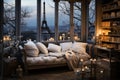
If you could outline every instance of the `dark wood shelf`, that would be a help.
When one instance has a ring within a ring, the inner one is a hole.
[[[105,9],[103,9],[103,13],[113,12],[116,11],[120,11],[120,6],[119,6],[115,8]]]
[[[102,21],[112,21],[110,20],[115,21],[116,21],[120,20],[120,17],[111,17],[113,18],[109,17],[111,18],[103,18]]]
[[[110,27],[103,26],[100,28],[109,30],[114,29],[120,29],[120,25],[116,25],[118,26],[108,26]]]
[[[109,61],[115,60],[113,61],[119,61],[120,63],[120,50],[118,49],[107,48],[105,47],[99,46],[95,46],[95,47],[97,51],[95,52],[97,57],[103,58],[107,58]]]
[[[101,22],[105,22],[107,23],[103,23],[101,28],[104,32],[104,30],[108,30],[108,35],[104,35],[100,37],[104,37],[103,38],[101,42],[102,46],[105,46],[107,49],[107,47],[111,47],[115,49],[120,49],[120,22],[119,24],[120,20],[120,15],[119,17],[120,11],[120,6],[118,4],[118,0],[114,1],[115,0],[112,0],[108,3],[102,4],[102,8],[101,6],[102,10],[102,14],[103,14],[101,17]]]
[[[112,44],[120,44],[120,42],[117,42],[113,41],[115,42],[109,41],[103,41],[101,42]]]
[[[110,34],[107,36],[114,37],[120,37],[120,34]]]
[[[105,1],[103,0],[103,3],[101,3],[105,6],[106,5],[110,5],[114,4],[118,2],[117,0],[116,1],[114,0],[115,1],[111,0],[107,0]]]

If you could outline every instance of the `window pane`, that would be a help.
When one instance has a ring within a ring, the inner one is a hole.
[[[90,4],[89,5],[89,21],[88,34],[88,41],[90,41],[94,40],[95,36],[94,38],[95,28],[95,23],[94,25],[95,21],[95,0],[91,0]]]
[[[36,1],[38,0],[21,0],[21,29],[23,38],[22,39],[24,40],[29,39],[36,40],[36,36],[37,32],[36,34],[37,30],[37,17],[36,19],[37,11],[37,5]]]
[[[41,34],[42,41],[54,41],[55,37],[54,23],[54,2],[50,0],[45,1],[45,14],[44,11],[43,5],[44,7],[43,3],[44,5],[44,0],[41,1],[42,5],[42,7],[41,11],[42,9],[41,13],[42,11],[41,17],[42,15],[42,20],[41,24],[42,36]]]
[[[81,33],[81,3],[79,2],[75,2],[74,5],[74,40],[78,41],[79,39],[80,41]]]
[[[68,1],[60,1],[59,4],[59,38],[58,38],[60,41],[65,40],[69,40],[70,38],[70,20],[69,22],[70,17],[69,19],[70,15],[69,17],[70,11],[70,3],[69,5]]]
[[[59,15],[59,40],[62,40],[60,39],[65,40],[70,40],[70,5],[68,1],[60,1],[59,12],[60,12]],[[74,35],[75,40],[80,40],[81,32],[80,34],[81,26],[81,8],[80,10],[81,6],[81,3],[80,2],[75,2],[74,4],[74,8],[73,13],[74,15],[73,16],[74,20],[73,18],[74,23],[73,21],[74,25],[74,33],[73,31]]]
[[[4,36],[4,40],[11,40],[15,35],[15,0],[4,0],[4,34],[3,32]]]

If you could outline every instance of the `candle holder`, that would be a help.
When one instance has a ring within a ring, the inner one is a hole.
[[[80,78],[80,70],[82,69],[78,68],[75,68],[74,70],[75,76],[75,80],[79,80]]]
[[[91,71],[90,69],[91,73],[90,71],[91,75],[90,77],[94,80],[95,78],[96,80],[96,61],[98,61],[94,58],[91,58],[90,60],[91,64],[90,62],[91,68],[90,66]]]
[[[63,32],[62,37],[64,41],[65,39],[65,34]]]
[[[74,70],[76,76],[76,80],[83,80],[90,77],[90,67],[89,66],[84,64],[85,61],[82,59],[80,59],[79,67]]]

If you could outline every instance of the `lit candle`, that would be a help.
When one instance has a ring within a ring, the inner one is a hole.
[[[92,57],[90,60],[91,61],[93,61]]]
[[[85,66],[85,70],[88,71],[90,71],[90,68],[87,66]]]
[[[84,67],[83,69],[82,67],[82,71],[85,71]]]
[[[97,62],[96,61],[96,59],[93,59],[93,63]]]
[[[85,65],[85,69],[88,69],[87,65],[86,67]]]
[[[68,37],[68,40],[70,40],[70,37]]]
[[[78,68],[76,71],[77,72],[79,72]]]
[[[93,60],[96,61],[96,59]]]
[[[80,59],[81,62],[83,62],[83,59]]]
[[[7,57],[10,59],[10,56]]]
[[[100,72],[102,75],[103,71],[103,70],[101,70]]]
[[[74,40],[78,40],[78,36],[74,36]]]
[[[65,34],[64,33],[62,35],[64,41],[65,37]]]
[[[59,36],[59,40],[62,40],[62,36]]]

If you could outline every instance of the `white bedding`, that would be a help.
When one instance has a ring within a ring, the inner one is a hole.
[[[33,65],[33,64],[37,65],[41,65],[54,64],[67,63],[70,69],[73,69],[78,66],[79,62],[79,61],[81,58],[85,60],[91,57],[86,53],[87,54],[81,54],[70,51],[66,51],[68,52],[59,52],[61,53],[55,52],[57,53],[53,52],[55,53],[50,52],[49,55],[46,56],[45,54],[39,54],[39,56],[37,57],[27,57],[27,61],[28,65]]]

